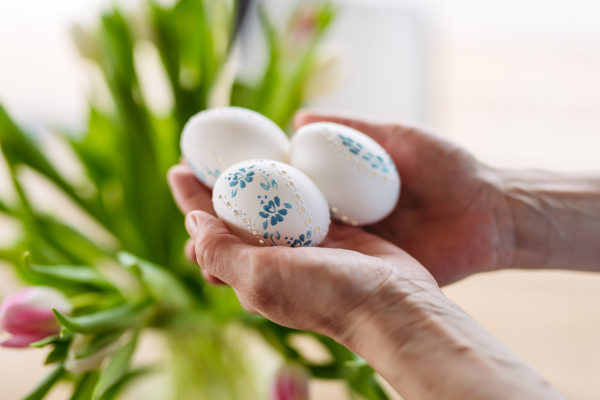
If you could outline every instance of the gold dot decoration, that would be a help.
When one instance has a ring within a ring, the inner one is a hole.
[[[205,155],[208,157],[212,156],[211,155],[211,153],[207,151],[206,150]]]
[[[300,200],[301,199],[301,195],[297,193],[294,195],[294,199],[296,200]]]
[[[332,207],[331,210],[333,213],[337,213],[338,212],[338,208],[336,207]]]
[[[359,167],[362,171],[363,170],[366,168],[364,164],[360,164]]]
[[[234,210],[234,215],[238,217],[241,216],[241,212],[238,210]]]
[[[318,225],[315,229],[315,232],[320,232],[321,229]]]
[[[286,184],[290,187],[294,187],[295,185],[293,181],[290,181]]]
[[[220,201],[221,200],[223,199],[223,195],[220,194],[219,197]]]
[[[346,158],[348,158],[346,159],[350,161],[353,160],[353,157],[349,155],[348,154]]]
[[[223,161],[223,159],[219,157],[217,160],[218,163],[222,163]]]
[[[255,230],[252,230],[251,234],[252,232],[252,235],[256,235],[259,233]]]
[[[375,177],[378,175],[374,172],[373,171],[371,175],[374,177]]]
[[[341,217],[342,221],[347,222],[348,221],[348,217],[344,215],[344,216]]]
[[[264,240],[260,239],[262,240],[259,240],[260,245],[261,244],[264,244],[265,243]]]
[[[305,213],[306,211],[305,207],[301,207],[300,210],[301,213]]]
[[[250,224],[250,220],[247,218],[245,218],[244,217],[243,222],[245,225],[249,225]]]
[[[231,204],[232,203],[228,202],[226,203],[226,207],[231,208]]]
[[[310,218],[308,219],[307,220],[306,222],[309,224],[312,224],[312,219]]]

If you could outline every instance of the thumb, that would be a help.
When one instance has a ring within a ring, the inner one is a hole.
[[[400,125],[388,123],[380,123],[368,120],[350,112],[318,110],[310,109],[305,109],[297,112],[294,119],[294,125],[296,130],[307,124],[319,122],[331,122],[347,126],[357,130],[369,136],[384,147],[401,129]]]

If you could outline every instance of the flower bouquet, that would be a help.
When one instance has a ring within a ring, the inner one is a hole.
[[[240,28],[249,7],[249,1],[205,0],[180,0],[168,6],[149,0],[138,13],[125,13],[116,6],[102,15],[95,30],[72,29],[79,52],[101,73],[99,85],[108,89],[110,101],[91,100],[86,133],[54,132],[78,157],[85,177],[76,182],[66,177],[48,156],[38,138],[23,131],[0,105],[0,144],[9,169],[15,196],[0,196],[0,212],[20,225],[22,234],[10,248],[0,248],[0,258],[14,266],[19,276],[31,286],[3,300],[0,310],[0,328],[10,335],[2,346],[50,348],[46,363],[56,367],[25,399],[43,399],[58,381],[72,386],[71,399],[116,399],[125,387],[143,375],[164,373],[172,377],[169,399],[263,399],[267,391],[257,386],[257,361],[248,356],[247,336],[260,336],[288,365],[278,374],[271,392],[275,399],[306,399],[308,378],[345,380],[352,398],[387,399],[372,370],[363,360],[328,337],[289,329],[243,311],[231,289],[205,285],[196,266],[186,261],[182,249],[187,238],[182,217],[173,203],[165,179],[168,168],[178,162],[180,132],[191,115],[215,105],[235,105],[259,111],[285,129],[319,77],[321,41],[336,12],[329,3],[300,3],[283,28],[274,24],[267,10],[260,9],[260,23],[266,39],[268,61],[260,79],[249,83],[236,78],[234,62]],[[83,212],[110,240],[101,240],[66,217],[49,215],[36,206],[24,186],[23,170],[41,177],[68,201],[69,207]],[[159,57],[172,97],[172,106],[166,116],[152,111],[140,81],[138,48],[142,45],[152,48]],[[168,359],[156,366],[138,366],[132,360],[141,336],[151,331],[157,332],[167,344]],[[309,337],[327,352],[327,362],[310,361],[291,339],[297,335]]]

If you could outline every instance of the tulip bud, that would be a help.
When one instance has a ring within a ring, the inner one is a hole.
[[[272,393],[272,400],[308,400],[309,396],[308,389],[308,374],[304,368],[298,365],[290,364],[283,367],[277,374]]]
[[[5,298],[0,305],[0,329],[12,334],[12,338],[2,343],[2,347],[22,348],[29,347],[30,344],[60,332],[61,324],[57,321],[53,312],[53,308],[68,314],[72,311],[72,307],[67,298],[58,290],[47,287],[29,287],[11,296]]]

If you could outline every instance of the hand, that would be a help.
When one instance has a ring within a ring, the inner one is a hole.
[[[327,238],[317,248],[256,247],[245,244],[230,233],[226,226],[214,216],[210,190],[201,184],[186,165],[177,165],[169,173],[169,182],[176,202],[182,211],[187,214],[186,227],[193,241],[187,248],[187,253],[200,264],[208,281],[212,283],[226,283],[234,288],[242,305],[249,311],[258,313],[279,324],[294,328],[319,332],[347,344],[352,340],[353,334],[381,302],[380,297],[389,291],[400,294],[398,300],[415,292],[429,291],[443,297],[435,281],[428,271],[402,250],[382,238],[358,228],[332,224]]]
[[[382,238],[358,228],[332,224],[328,236],[321,246],[315,248],[255,247],[246,244],[231,234],[225,225],[213,215],[210,191],[199,182],[187,166],[179,165],[170,169],[169,180],[175,200],[184,213],[188,213],[185,226],[194,240],[187,250],[201,266],[210,281],[232,285],[245,309],[258,313],[275,322],[292,328],[315,331],[331,337],[357,353],[371,365],[406,399],[521,399],[565,399],[514,354],[500,344],[459,308],[445,297],[428,271],[404,251]]]
[[[394,212],[383,221],[366,229],[402,248],[426,267],[432,274],[440,285],[446,285],[475,273],[510,267],[514,255],[513,231],[511,214],[503,193],[499,186],[495,170],[483,165],[463,149],[423,130],[405,125],[372,123],[350,116],[323,113],[311,111],[302,111],[297,114],[295,121],[296,129],[308,123],[327,121],[350,126],[370,136],[386,149],[396,164],[402,182],[400,202]]]

